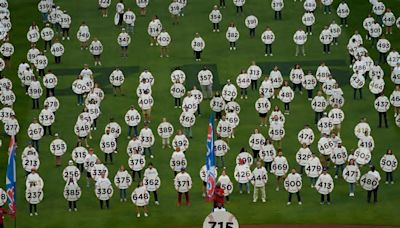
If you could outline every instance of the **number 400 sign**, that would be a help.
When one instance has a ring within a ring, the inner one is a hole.
[[[231,213],[224,211],[217,211],[209,214],[205,219],[203,224],[203,228],[239,228],[239,225],[237,220]]]

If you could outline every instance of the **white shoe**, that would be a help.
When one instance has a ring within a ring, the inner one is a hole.
[[[301,200],[299,203],[298,201],[298,205],[302,205],[302,204]]]
[[[268,56],[268,54],[263,55],[266,56]]]
[[[335,179],[338,179],[338,177],[339,176],[335,175]]]
[[[230,50],[232,50],[232,47],[230,47]]]
[[[152,155],[150,155],[150,158],[154,158],[154,156]]]
[[[394,181],[389,182],[392,184],[394,184]]]
[[[33,216],[32,212],[31,214],[30,212],[30,216]]]
[[[148,214],[146,213],[143,214],[145,215],[143,216],[148,217]]]
[[[253,203],[256,203],[258,201],[254,200],[253,199]]]
[[[349,195],[350,197],[354,197],[354,193],[350,193]]]
[[[270,55],[271,56],[273,56],[272,52]]]
[[[159,205],[159,202],[157,201],[154,202],[156,203],[154,204]]]
[[[123,199],[121,197],[120,202],[123,202]]]
[[[385,184],[389,184],[389,182],[387,181],[385,181]]]
[[[314,186],[315,185],[311,184],[311,188],[314,188]]]
[[[278,187],[274,190],[279,191],[279,187]]]
[[[150,46],[153,46],[153,43],[150,43]]]
[[[219,28],[218,30],[217,28],[217,32],[220,32]]]
[[[33,213],[36,215],[34,216],[38,216],[38,213],[37,212]]]
[[[75,213],[77,211],[79,210],[76,208],[74,208]]]
[[[100,61],[99,60],[98,64],[100,67],[102,65]]]
[[[71,212],[72,210],[73,209],[69,208],[68,211]]]
[[[236,47],[233,47],[233,50],[236,50]]]
[[[265,203],[267,201],[264,199],[262,199],[262,202]]]
[[[312,32],[308,33],[311,35],[312,35]]]
[[[67,40],[70,40],[70,37],[67,37]]]
[[[62,40],[65,40],[64,36],[63,38],[62,36]]]
[[[214,30],[213,28],[213,32],[216,32],[215,28]]]
[[[287,205],[291,205],[291,202],[287,202]]]
[[[137,218],[140,218],[140,213],[138,213],[137,216]]]

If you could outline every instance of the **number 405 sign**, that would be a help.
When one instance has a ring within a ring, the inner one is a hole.
[[[237,220],[231,213],[224,211],[217,211],[209,214],[205,219],[203,224],[203,228],[239,228],[239,225]]]

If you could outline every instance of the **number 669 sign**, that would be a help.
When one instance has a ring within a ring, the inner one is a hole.
[[[239,228],[239,225],[237,220],[231,213],[224,211],[217,211],[209,214],[205,219],[203,223],[203,228]]]

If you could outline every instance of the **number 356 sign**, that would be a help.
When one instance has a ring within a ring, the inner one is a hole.
[[[203,228],[239,228],[239,225],[237,220],[231,213],[224,211],[217,211],[209,214],[205,219],[203,224]]]

